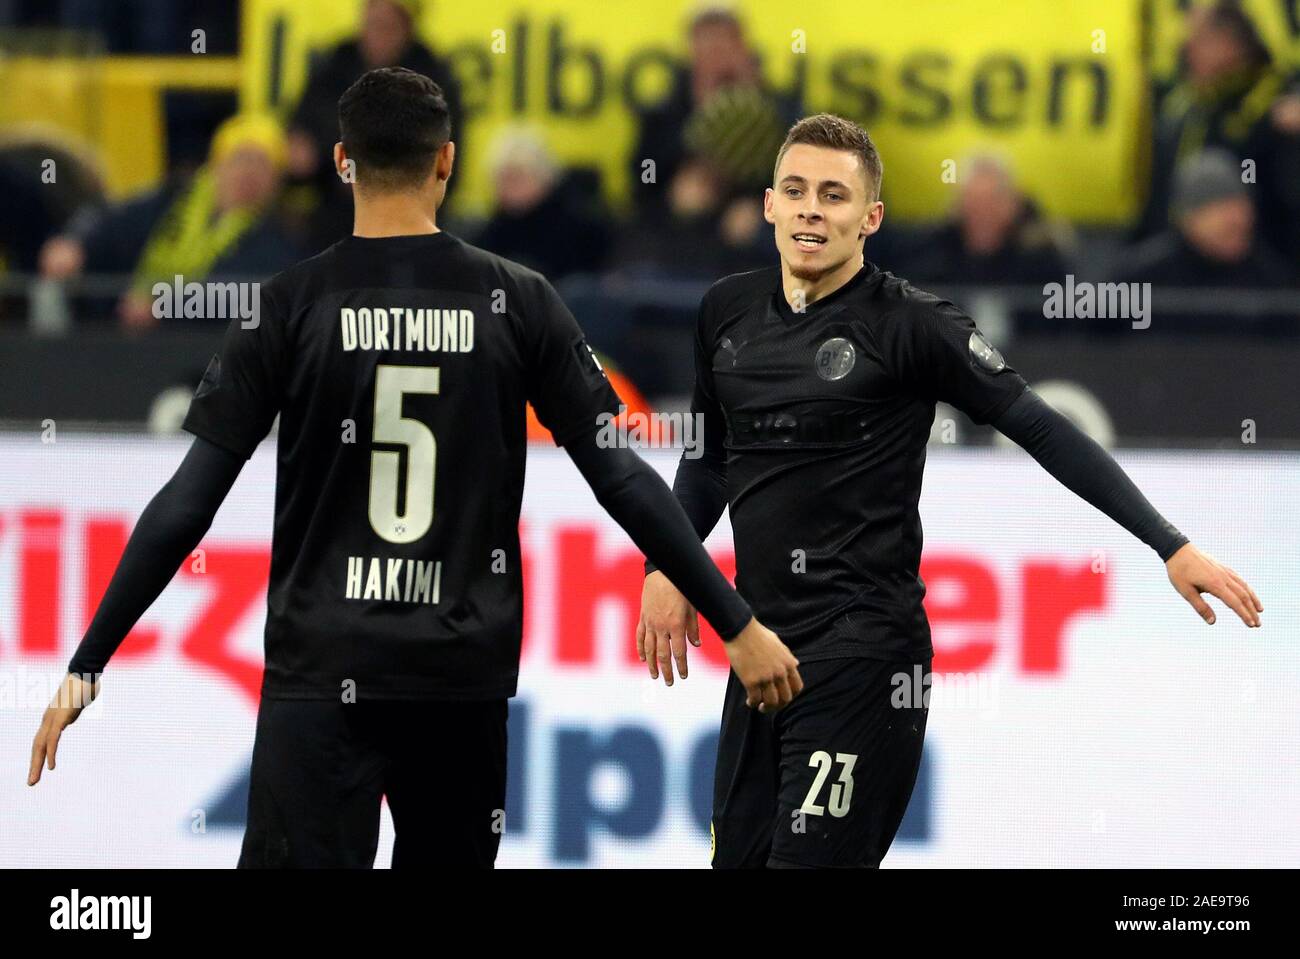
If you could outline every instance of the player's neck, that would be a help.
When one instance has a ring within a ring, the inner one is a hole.
[[[801,312],[805,308],[830,295],[850,281],[865,265],[864,253],[860,250],[857,255],[851,258],[838,268],[813,280],[794,277],[786,260],[781,260],[783,294],[791,309]]]
[[[410,194],[373,195],[357,201],[355,205],[353,235],[368,238],[429,234],[441,232],[436,223],[436,207],[429,207],[422,203],[420,197],[414,197]]]

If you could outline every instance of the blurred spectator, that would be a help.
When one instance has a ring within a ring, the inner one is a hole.
[[[694,166],[701,162],[710,166],[711,192],[721,192],[724,201],[769,185],[771,162],[789,126],[800,117],[800,104],[792,98],[776,94],[764,85],[756,53],[747,44],[741,23],[732,11],[712,7],[696,15],[689,26],[690,64],[677,72],[671,92],[661,104],[641,114],[639,135],[630,160],[633,196],[641,222],[659,222],[681,212],[670,207],[670,194],[679,175],[699,178]],[[655,183],[643,183],[643,165],[647,159],[654,162]]]
[[[730,195],[725,182],[710,164],[690,157],[681,165],[668,188],[666,214],[625,228],[614,258],[620,272],[630,276],[657,276],[714,280],[722,275],[773,265],[775,251],[771,226],[764,221],[761,190],[747,195]]]
[[[280,187],[286,150],[283,134],[273,118],[242,114],[225,122],[214,137],[210,163],[184,184],[170,185],[102,212],[75,218],[68,233],[48,241],[40,253],[40,273],[55,280],[83,273],[130,273],[130,287],[118,303],[117,314],[125,329],[144,329],[159,323],[151,311],[151,286],[180,274],[189,283],[226,277],[243,279],[267,277],[292,264],[301,255],[269,214]]]
[[[289,171],[294,180],[310,187],[314,209],[308,228],[308,242],[313,250],[323,249],[352,231],[352,207],[349,187],[340,180],[332,164],[331,149],[339,137],[338,100],[350,85],[364,73],[378,67],[401,66],[431,77],[441,88],[449,108],[458,157],[464,157],[464,121],[460,88],[449,65],[416,38],[415,29],[425,4],[422,0],[365,0],[359,35],[336,46],[311,70],[304,92],[289,121]],[[448,187],[450,197],[457,179],[453,177]]]
[[[974,157],[965,164],[952,217],[921,240],[902,265],[904,275],[919,281],[959,284],[1034,285],[1060,279],[1069,270],[1064,250],[1067,244],[1062,228],[1048,222],[1029,198],[1017,186],[1007,165],[992,156]]]
[[[681,367],[668,340],[689,344],[700,294],[721,276],[771,266],[777,262],[772,227],[764,221],[761,189],[730,197],[714,165],[690,157],[681,165],[669,186],[666,216],[622,227],[611,271],[597,287],[570,284],[563,292],[595,344],[602,344],[633,367],[637,380],[653,390],[689,389],[689,383],[676,384],[673,373]]]
[[[1178,163],[1206,147],[1224,147],[1236,157],[1240,177],[1242,160],[1254,161],[1262,234],[1287,256],[1300,256],[1300,95],[1284,91],[1284,77],[1275,69],[1269,51],[1250,18],[1234,0],[1220,0],[1212,5],[1194,8],[1189,12],[1188,37],[1183,47],[1179,80],[1161,103],[1155,125],[1151,183],[1147,204],[1139,223],[1138,236],[1150,236],[1168,228],[1174,172]]]
[[[485,249],[527,265],[554,281],[572,273],[596,271],[603,265],[607,255],[611,232],[600,204],[598,190],[583,191],[577,175],[565,175],[540,136],[529,130],[505,130],[493,144],[489,161],[495,198],[495,212],[476,242]]]
[[[28,9],[24,22],[54,25],[91,34],[101,39],[108,52],[116,54],[188,54],[192,52],[193,28],[204,29],[204,51],[210,54],[234,54],[237,49],[239,5],[226,0],[51,0],[47,0],[37,9]]]
[[[49,238],[63,232],[72,215],[84,208],[93,209],[103,205],[103,185],[96,157],[83,144],[49,128],[0,134],[0,280],[10,279],[7,274],[34,274],[38,268],[40,251]],[[30,289],[20,282],[0,284],[0,320],[30,318]]]
[[[1220,332],[1228,323],[1232,332],[1296,330],[1296,317],[1258,315],[1234,321],[1222,315],[1201,311],[1184,313],[1175,308],[1161,308],[1159,287],[1207,287],[1273,289],[1285,287],[1293,278],[1285,262],[1257,236],[1255,208],[1247,185],[1242,183],[1236,159],[1225,150],[1208,150],[1178,166],[1173,194],[1174,228],[1140,245],[1128,258],[1119,280],[1151,283],[1157,288],[1153,293],[1159,321],[1166,330],[1181,332]]]
[[[120,0],[110,3],[103,0],[61,0],[58,4],[60,26],[94,34],[101,38],[108,50],[115,53],[161,54],[179,52],[176,47],[183,42],[186,50],[189,46],[189,33],[184,28],[184,11],[181,4],[170,0]]]
[[[38,252],[43,242],[53,230],[54,214],[47,200],[47,190],[43,190],[39,175],[32,172],[37,166],[25,167],[13,162],[7,155],[0,154],[0,271],[31,272],[36,268]]]
[[[870,242],[868,255],[881,266],[946,295],[947,286],[1038,287],[1047,282],[1060,281],[1072,267],[1074,234],[1068,225],[1048,220],[1016,183],[1010,167],[998,156],[974,156],[959,164],[959,184],[949,217],[936,228],[911,228],[899,223]],[[995,299],[984,306],[998,312],[998,323],[1009,323],[1017,332],[1070,333],[1073,325],[1045,317],[1036,297],[1031,308],[1023,298],[1005,302]],[[987,325],[995,322],[991,316],[980,320]]]

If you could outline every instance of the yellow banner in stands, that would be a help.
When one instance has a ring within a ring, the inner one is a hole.
[[[883,153],[887,215],[924,219],[942,217],[954,197],[951,169],[960,181],[963,159],[977,152],[998,152],[1010,161],[1022,185],[1051,213],[1085,222],[1120,223],[1137,213],[1145,173],[1146,73],[1142,61],[1143,0],[908,0],[904,2],[797,4],[784,0],[750,0],[736,6],[770,85],[801,96],[807,112],[832,111],[866,124]],[[485,159],[494,135],[514,122],[535,125],[564,162],[599,168],[608,196],[617,207],[626,199],[638,108],[655,103],[668,89],[671,66],[687,57],[686,26],[698,0],[481,0],[475,3],[427,0],[418,32],[437,54],[449,58],[464,87],[469,151],[458,161],[462,210],[482,214],[491,206]],[[309,54],[356,32],[361,0],[244,0],[244,103],[288,112],[303,87]]]

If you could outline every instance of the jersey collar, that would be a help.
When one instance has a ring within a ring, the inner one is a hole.
[[[847,295],[878,276],[881,272],[876,265],[869,260],[864,260],[864,265],[857,273],[841,286],[826,296],[809,305],[803,314],[795,314],[786,300],[781,283],[781,272],[777,270],[776,289],[773,295],[775,310],[782,319],[788,322],[794,322],[815,312],[820,312],[825,308],[841,300]]]

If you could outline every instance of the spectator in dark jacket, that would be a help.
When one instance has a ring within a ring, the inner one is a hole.
[[[1212,5],[1193,8],[1189,13],[1188,36],[1183,49],[1178,83],[1164,97],[1156,117],[1150,191],[1136,234],[1145,238],[1168,229],[1173,181],[1178,163],[1206,148],[1218,147],[1228,150],[1239,163],[1250,161],[1259,196],[1260,230],[1273,246],[1290,256],[1300,255],[1300,105],[1294,92],[1287,93],[1284,76],[1273,64],[1271,55],[1252,21],[1235,0],[1220,0]]]
[[[464,122],[460,87],[449,65],[416,37],[415,29],[424,6],[421,0],[365,0],[359,36],[336,45],[313,67],[301,98],[289,121],[289,172],[296,182],[310,187],[315,207],[308,229],[308,243],[318,251],[349,234],[352,228],[352,202],[348,187],[337,177],[331,158],[332,146],[339,140],[338,101],[350,85],[368,70],[398,65],[430,77],[441,88],[449,108],[458,158],[465,157]],[[452,195],[455,176],[449,183],[448,199]]]
[[[1173,196],[1174,227],[1138,246],[1127,258],[1118,280],[1153,283],[1154,327],[1169,332],[1300,332],[1298,310],[1251,310],[1235,314],[1181,307],[1178,300],[1189,294],[1176,288],[1207,288],[1280,290],[1294,278],[1285,261],[1256,234],[1256,210],[1247,184],[1243,184],[1237,160],[1225,150],[1209,150],[1181,164],[1176,175]],[[1198,304],[1209,303],[1204,296],[1197,296]],[[1232,297],[1242,303],[1243,293],[1236,293]]]
[[[40,246],[53,231],[53,214],[45,200],[40,179],[0,154],[0,273],[10,270],[28,272],[35,269]]]
[[[652,278],[712,280],[721,275],[769,266],[775,253],[771,228],[763,220],[763,199],[761,191],[746,194],[729,188],[727,182],[705,161],[692,158],[682,164],[669,186],[664,215],[634,222],[621,232],[614,256],[618,271],[628,278]]]
[[[728,199],[743,191],[759,192],[771,182],[771,160],[783,141],[786,129],[800,117],[800,104],[792,98],[778,94],[765,86],[755,52],[748,46],[741,23],[733,12],[713,7],[696,14],[689,27],[690,65],[677,73],[671,91],[664,101],[641,115],[639,136],[629,161],[633,198],[641,223],[658,223],[671,217],[670,194],[675,178],[688,166],[705,161]],[[647,182],[645,161],[653,161],[654,182]]]
[[[918,243],[903,265],[905,276],[919,281],[950,284],[1007,285],[1036,285],[1060,279],[1067,270],[1062,229],[1042,217],[1033,202],[1018,188],[1008,167],[994,156],[978,156],[959,167],[958,195],[951,218]]]
[[[528,265],[555,282],[570,274],[600,270],[606,259],[611,237],[598,197],[586,195],[572,177],[565,177],[540,136],[526,129],[504,131],[493,144],[490,162],[496,205],[495,212],[476,242],[487,250]]]

